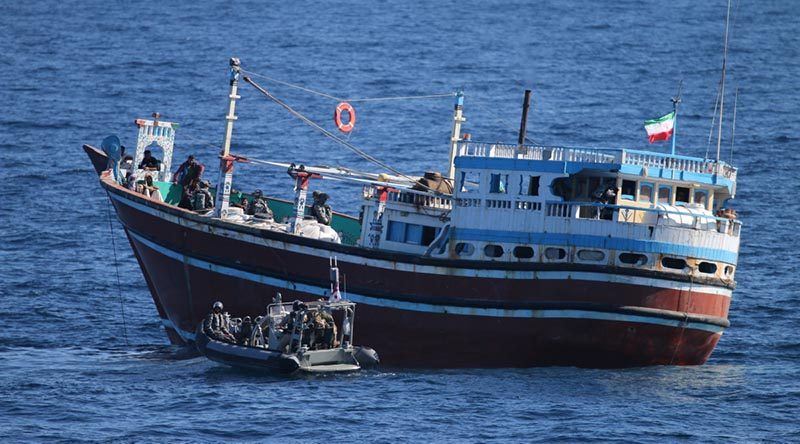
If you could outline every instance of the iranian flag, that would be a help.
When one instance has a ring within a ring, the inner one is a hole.
[[[644,122],[645,128],[649,138],[649,143],[652,143],[656,141],[667,140],[672,136],[673,132],[675,116],[675,112],[670,113],[657,119],[648,120]]]

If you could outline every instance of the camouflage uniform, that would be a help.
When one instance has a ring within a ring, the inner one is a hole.
[[[261,219],[273,219],[273,214],[266,201],[262,198],[258,197],[259,198],[254,198],[253,203],[250,207],[249,213],[255,217]]]
[[[320,309],[315,313],[314,322],[315,329],[314,336],[314,343],[318,349],[319,348],[328,349],[333,347],[337,331],[333,316],[327,311]]]
[[[219,341],[228,342],[235,342],[235,338],[233,336],[228,330],[223,313],[212,312],[205,318],[203,330],[205,334],[211,338]]]
[[[332,216],[332,208],[326,203],[329,196],[325,193],[314,192],[313,196],[312,213],[316,219],[320,224],[329,225],[331,224]]]

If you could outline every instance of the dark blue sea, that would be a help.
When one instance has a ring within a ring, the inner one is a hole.
[[[176,161],[193,152],[216,176],[216,155],[223,139],[229,57],[239,57],[246,70],[344,99],[442,94],[465,88],[466,131],[479,141],[516,141],[523,90],[533,89],[528,137],[532,142],[553,145],[669,150],[667,143],[648,146],[642,121],[668,113],[680,79],[683,87],[677,134],[678,153],[714,157],[717,144],[708,140],[722,63],[725,1],[473,1],[272,2],[258,1],[133,2],[127,1],[0,1],[0,324],[0,442],[244,442],[800,442],[800,291],[798,241],[800,142],[800,18],[795,1],[733,0],[722,156],[739,167],[738,212],[745,224],[729,327],[706,366],[601,370],[566,368],[424,371],[386,369],[345,376],[289,379],[260,376],[221,367],[168,344],[138,265],[81,146],[117,133],[128,147],[135,147],[135,120],[159,111],[166,120],[178,122]],[[348,141],[397,168],[413,174],[446,167],[453,99],[431,99],[355,102],[358,122]],[[232,151],[257,158],[374,170],[374,166],[315,132],[243,84],[234,131]],[[254,76],[265,88],[330,130],[336,100]],[[239,165],[234,187],[289,197],[292,184],[283,171]],[[325,181],[334,209],[356,213],[360,189]],[[735,142],[731,151],[734,93],[738,89]]]

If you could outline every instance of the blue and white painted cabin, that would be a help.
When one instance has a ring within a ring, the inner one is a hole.
[[[438,196],[406,190],[390,193],[382,223],[380,249],[454,259],[517,262],[569,263],[632,267],[668,273],[690,274],[732,282],[737,261],[741,223],[735,219],[735,213],[723,210],[727,201],[735,196],[737,170],[726,163],[699,158],[623,149],[588,149],[490,144],[461,142],[455,161],[455,180],[453,196]],[[372,188],[365,188],[361,239],[366,239],[377,207],[377,198]],[[593,192],[608,185],[618,188],[616,200],[606,205],[592,201]]]

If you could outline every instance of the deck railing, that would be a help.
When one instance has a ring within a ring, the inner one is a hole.
[[[734,236],[739,236],[741,228],[741,221],[733,219],[718,217],[708,214],[699,214],[687,212],[667,210],[656,208],[648,208],[587,202],[546,202],[545,217],[615,221],[619,223],[647,223],[645,222],[636,222],[636,212],[648,215],[654,220],[654,225],[684,228],[707,231],[714,231]]]
[[[696,173],[720,175],[735,182],[736,178],[736,169],[728,164],[712,160],[685,156],[655,153],[645,151],[622,149],[552,147],[535,145],[515,145],[494,143],[468,142],[460,142],[458,151],[459,156],[478,157],[513,158],[527,160],[537,160],[569,162],[604,163],[616,163],[639,166],[647,168],[661,168]]]
[[[417,206],[443,210],[448,210],[452,209],[452,197],[448,195],[435,195],[421,191],[406,189],[401,190],[391,191],[387,194],[387,202],[396,203],[402,203]],[[373,185],[364,186],[363,194],[364,198],[370,200],[379,198],[377,190]]]

